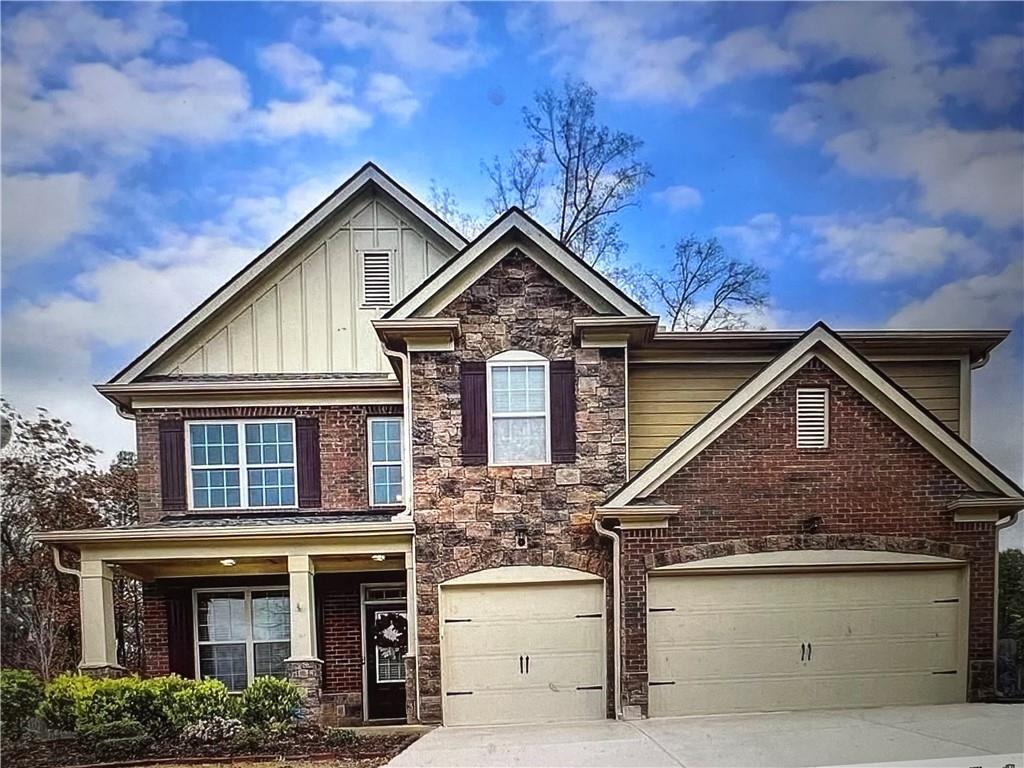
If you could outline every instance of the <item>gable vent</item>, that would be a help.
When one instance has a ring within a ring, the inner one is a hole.
[[[828,446],[829,435],[828,412],[828,389],[798,389],[796,395],[796,442],[798,448],[823,448]]]
[[[363,307],[390,307],[392,303],[391,253],[363,253]]]

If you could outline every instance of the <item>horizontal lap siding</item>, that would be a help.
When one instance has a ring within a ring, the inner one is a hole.
[[[630,472],[637,472],[762,368],[764,363],[697,363],[631,364],[629,368],[629,428]],[[959,431],[960,403],[959,361],[903,361],[878,363],[882,371],[951,429]]]

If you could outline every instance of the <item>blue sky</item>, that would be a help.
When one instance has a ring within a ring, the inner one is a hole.
[[[3,3],[3,353],[4,392],[25,410],[39,404],[74,422],[85,437],[107,450],[131,446],[131,430],[89,387],[110,376],[366,160],[371,158],[423,197],[433,180],[451,189],[470,212],[482,213],[488,186],[479,163],[523,141],[520,112],[535,91],[573,75],[598,89],[601,120],[639,136],[655,173],[638,206],[621,216],[628,260],[655,265],[683,234],[716,235],[732,250],[770,269],[772,302],[761,322],[774,327],[804,327],[821,317],[837,327],[1012,327],[1018,332],[977,378],[976,439],[1008,473],[1021,477],[1021,418],[1024,168],[1024,4],[488,4],[344,5],[219,3],[72,5]]]

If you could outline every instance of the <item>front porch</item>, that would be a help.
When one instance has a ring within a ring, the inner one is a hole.
[[[49,532],[38,536],[40,541],[79,552],[82,631],[81,672],[102,677],[124,674],[117,661],[112,581],[116,569],[143,582],[145,674],[219,679],[232,691],[242,690],[255,677],[268,674],[286,677],[303,689],[305,715],[333,724],[398,721],[415,718],[415,680],[407,680],[406,654],[415,657],[416,615],[406,596],[415,592],[411,520],[388,518],[366,521],[324,516],[320,518],[228,521],[203,526],[184,519],[128,528]]]

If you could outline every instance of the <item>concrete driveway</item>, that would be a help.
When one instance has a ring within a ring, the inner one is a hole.
[[[388,764],[396,768],[432,768],[444,766],[559,766],[628,766],[636,768],[738,766],[762,767],[864,765],[869,764],[1001,768],[1011,763],[1020,768],[1024,765],[1024,705],[962,704],[951,705],[656,719],[635,722],[603,721],[559,725],[441,728],[431,731]]]

